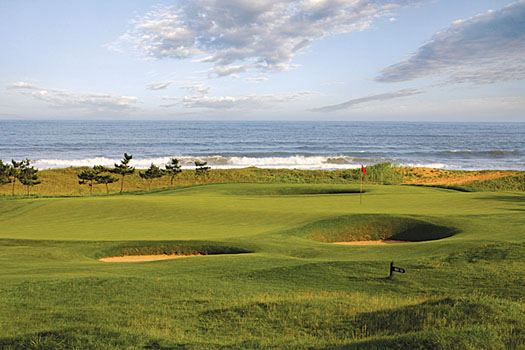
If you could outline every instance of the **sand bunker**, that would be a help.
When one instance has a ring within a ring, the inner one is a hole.
[[[332,244],[351,245],[379,245],[392,244],[409,243],[413,243],[408,241],[390,240],[373,240],[371,241],[357,241],[337,242],[332,242]]]
[[[188,257],[195,256],[202,256],[201,254],[191,255],[179,255],[173,254],[169,255],[165,254],[159,254],[157,255],[132,255],[122,256],[110,257],[100,258],[99,261],[106,262],[140,262],[155,261],[172,259]]]

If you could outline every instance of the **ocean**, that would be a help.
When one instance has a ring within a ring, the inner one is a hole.
[[[124,152],[133,155],[132,165],[138,168],[147,168],[152,163],[161,166],[168,162],[170,158],[179,158],[184,168],[194,168],[194,160],[207,161],[212,168],[240,168],[253,166],[265,168],[326,169],[348,169],[381,162],[388,162],[403,166],[422,166],[436,168],[462,170],[501,169],[525,170],[525,123],[451,123],[365,122],[229,121],[42,121],[0,120],[0,157],[4,162],[29,158],[35,167],[41,169],[75,166],[112,165],[122,159]]]

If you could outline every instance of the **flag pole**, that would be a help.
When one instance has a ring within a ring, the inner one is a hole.
[[[363,179],[363,174],[365,175],[367,174],[365,169],[364,165],[361,165],[360,178],[360,204],[362,204],[362,197]]]
[[[362,193],[363,177],[363,173],[364,172],[360,171],[360,180],[361,178],[360,185],[360,204],[362,204]]]

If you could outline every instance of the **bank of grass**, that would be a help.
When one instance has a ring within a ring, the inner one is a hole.
[[[0,199],[0,349],[525,349],[525,301],[522,296],[525,279],[523,193],[462,192],[427,187],[368,185],[360,203],[357,184],[210,184],[128,195],[63,198]],[[452,235],[429,241],[383,246],[337,246],[308,239],[311,232],[345,229],[351,226],[380,226],[384,222],[391,222],[390,228],[422,227],[426,228],[410,232],[429,240],[426,224],[453,229]],[[136,263],[102,263],[97,260],[100,256],[173,251],[205,249],[215,252],[242,252],[242,254],[211,254],[167,261]],[[408,271],[388,279],[390,261]]]
[[[476,181],[466,184],[461,187],[471,191],[509,192],[517,192],[515,191],[525,192],[525,173],[519,173],[521,174],[508,176],[500,178],[482,181]]]
[[[449,185],[429,185],[419,184],[415,186],[428,186],[454,190],[464,192],[525,192],[525,174],[521,173],[517,175],[511,175],[499,178],[481,181],[479,180],[463,184]]]

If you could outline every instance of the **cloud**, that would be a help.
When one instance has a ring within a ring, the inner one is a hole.
[[[172,83],[173,82],[162,82],[160,83],[151,83],[146,85],[146,89],[149,90],[157,91],[158,90],[163,90],[169,87]]]
[[[79,93],[71,91],[51,88],[42,88],[35,85],[24,82],[5,84],[6,89],[12,93],[22,95],[33,99],[42,101],[50,106],[60,108],[85,109],[100,112],[100,111],[121,110],[130,109],[135,104],[141,102],[135,97],[118,95],[101,93]]]
[[[299,92],[295,93],[266,95],[246,95],[238,97],[214,97],[202,95],[198,96],[172,97],[164,97],[163,100],[168,101],[176,101],[175,103],[163,104],[162,107],[176,107],[214,109],[248,109],[271,108],[277,104],[289,102],[300,99],[312,94],[314,92]]]
[[[404,97],[420,94],[426,91],[419,89],[404,89],[396,91],[371,95],[359,98],[349,100],[343,103],[316,108],[309,110],[315,112],[332,112],[350,108],[356,105],[367,102],[376,101],[384,101]]]
[[[210,93],[211,89],[211,87],[206,87],[201,84],[188,84],[185,86],[181,88],[184,89],[192,93],[202,95],[207,95]]]
[[[379,82],[401,82],[431,76],[447,76],[442,84],[468,83],[479,84],[488,84],[505,81],[525,79],[525,62],[523,58],[525,54],[525,0],[521,0],[508,5],[497,11],[492,10],[482,14],[463,20],[456,21],[445,31],[436,33],[429,42],[422,46],[409,58],[383,69],[375,79]]]
[[[9,83],[5,85],[6,89],[29,89],[27,90],[35,89],[39,89],[34,85],[29,83],[23,82],[16,82],[14,83]]]
[[[256,0],[179,0],[175,6],[159,6],[132,22],[132,28],[108,47],[119,48],[131,43],[135,49],[149,57],[159,59],[166,58],[181,59],[192,58],[198,62],[212,64],[213,73],[218,77],[241,73],[251,70],[270,72],[278,72],[296,67],[289,62],[315,40],[331,35],[363,30],[369,27],[375,18],[386,16],[390,17],[396,8],[421,1],[417,0],[396,1],[392,0],[304,0],[300,1]]]

